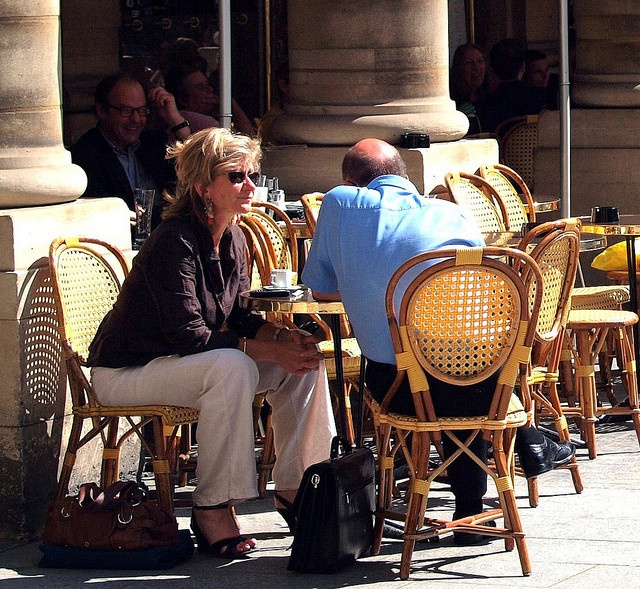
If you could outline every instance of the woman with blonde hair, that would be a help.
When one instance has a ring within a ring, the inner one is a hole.
[[[257,140],[219,128],[201,131],[170,148],[169,156],[175,160],[178,186],[163,213],[163,220],[140,249],[114,307],[104,319],[91,346],[92,382],[99,401],[105,405],[136,404],[172,404],[199,408],[197,486],[193,494],[192,526],[200,552],[227,558],[245,557],[255,546],[255,539],[241,536],[233,508],[237,503],[257,496],[252,409],[254,394],[264,392],[271,407],[277,459],[273,472],[277,506],[291,527],[295,525],[291,504],[306,466],[328,458],[335,429],[329,398],[326,373],[316,338],[297,330],[282,330],[240,304],[240,293],[249,288],[244,236],[235,223],[236,216],[250,209],[262,151]]]

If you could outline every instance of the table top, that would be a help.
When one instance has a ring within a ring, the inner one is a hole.
[[[541,213],[559,210],[561,201],[559,197],[547,195],[536,195],[532,195],[534,203],[534,209],[536,213]],[[528,209],[527,203],[525,203],[525,208]]]
[[[485,243],[489,246],[518,247],[522,238],[520,232],[515,232],[507,231],[505,232],[499,232],[484,234]],[[605,248],[607,244],[607,240],[605,235],[597,235],[589,233],[582,233],[580,241],[580,252],[595,251],[601,250]]]
[[[272,297],[266,298],[250,296],[249,291],[241,292],[241,300],[243,304],[250,308],[262,311],[274,311],[286,313],[297,313],[340,314],[345,314],[344,307],[342,301],[317,301],[313,297],[310,289],[304,288],[303,294],[300,298],[292,299],[285,297]]]
[[[589,217],[580,217],[583,222],[582,231],[586,233],[615,236],[629,236],[640,235],[640,215],[636,214],[624,214],[620,216],[620,222],[617,224],[604,224],[592,223]]]

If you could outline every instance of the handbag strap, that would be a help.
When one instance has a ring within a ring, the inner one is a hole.
[[[131,481],[118,481],[103,490],[96,483],[86,483],[80,486],[78,497],[79,504],[84,508],[96,510],[116,505],[130,504],[134,506],[139,504],[147,499],[147,491],[135,482]]]

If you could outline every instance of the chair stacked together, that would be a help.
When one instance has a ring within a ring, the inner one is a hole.
[[[104,316],[112,307],[120,291],[121,281],[128,273],[128,266],[125,258],[117,248],[101,240],[84,237],[62,237],[53,241],[50,248],[49,262],[61,341],[66,364],[72,402],[73,421],[55,498],[62,499],[68,494],[70,480],[78,451],[95,438],[101,438],[103,448],[102,457],[101,486],[106,487],[119,478],[119,461],[122,444],[132,435],[137,436],[152,461],[159,505],[166,513],[173,514],[173,483],[178,480],[180,431],[182,426],[198,422],[199,413],[196,409],[173,406],[104,406],[99,404],[85,371],[88,349]],[[153,444],[148,443],[142,428],[148,424],[152,426]],[[126,425],[123,432],[120,425]]]
[[[574,287],[571,293],[566,329],[563,336],[564,350],[560,352],[564,387],[572,405],[579,404],[564,412],[580,419],[582,432],[589,448],[589,456],[595,458],[595,425],[597,415],[604,413],[631,413],[640,441],[640,416],[636,416],[637,404],[632,400],[637,393],[630,391],[631,407],[618,407],[613,396],[609,361],[616,353],[625,378],[625,384],[630,382],[629,373],[635,370],[635,360],[626,353],[628,325],[634,319],[622,311],[622,305],[630,300],[627,286]],[[479,175],[459,173],[446,175],[445,182],[451,200],[466,208],[477,221],[484,234],[496,230],[486,219],[493,219],[497,211],[502,227],[496,231],[518,231],[524,223],[535,221],[534,203],[526,180],[507,165],[495,164],[480,166]],[[595,363],[600,356],[600,369],[606,380],[610,407],[598,406],[595,384]],[[515,126],[505,133],[505,137],[512,131],[526,133],[525,127],[534,127],[537,121],[528,119],[516,122]],[[542,410],[557,420],[557,409],[550,411],[543,403]],[[578,389],[578,399],[574,400],[574,388]],[[535,501],[534,492],[531,488],[530,500]],[[574,362],[576,377],[569,366]],[[605,331],[605,336],[601,337],[599,327]],[[480,192],[484,193],[485,199],[481,199]],[[590,345],[593,351],[586,350]]]

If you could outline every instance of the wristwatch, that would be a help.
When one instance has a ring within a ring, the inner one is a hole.
[[[190,126],[189,122],[185,119],[180,123],[171,128],[171,132],[175,134],[178,131],[186,127]]]

